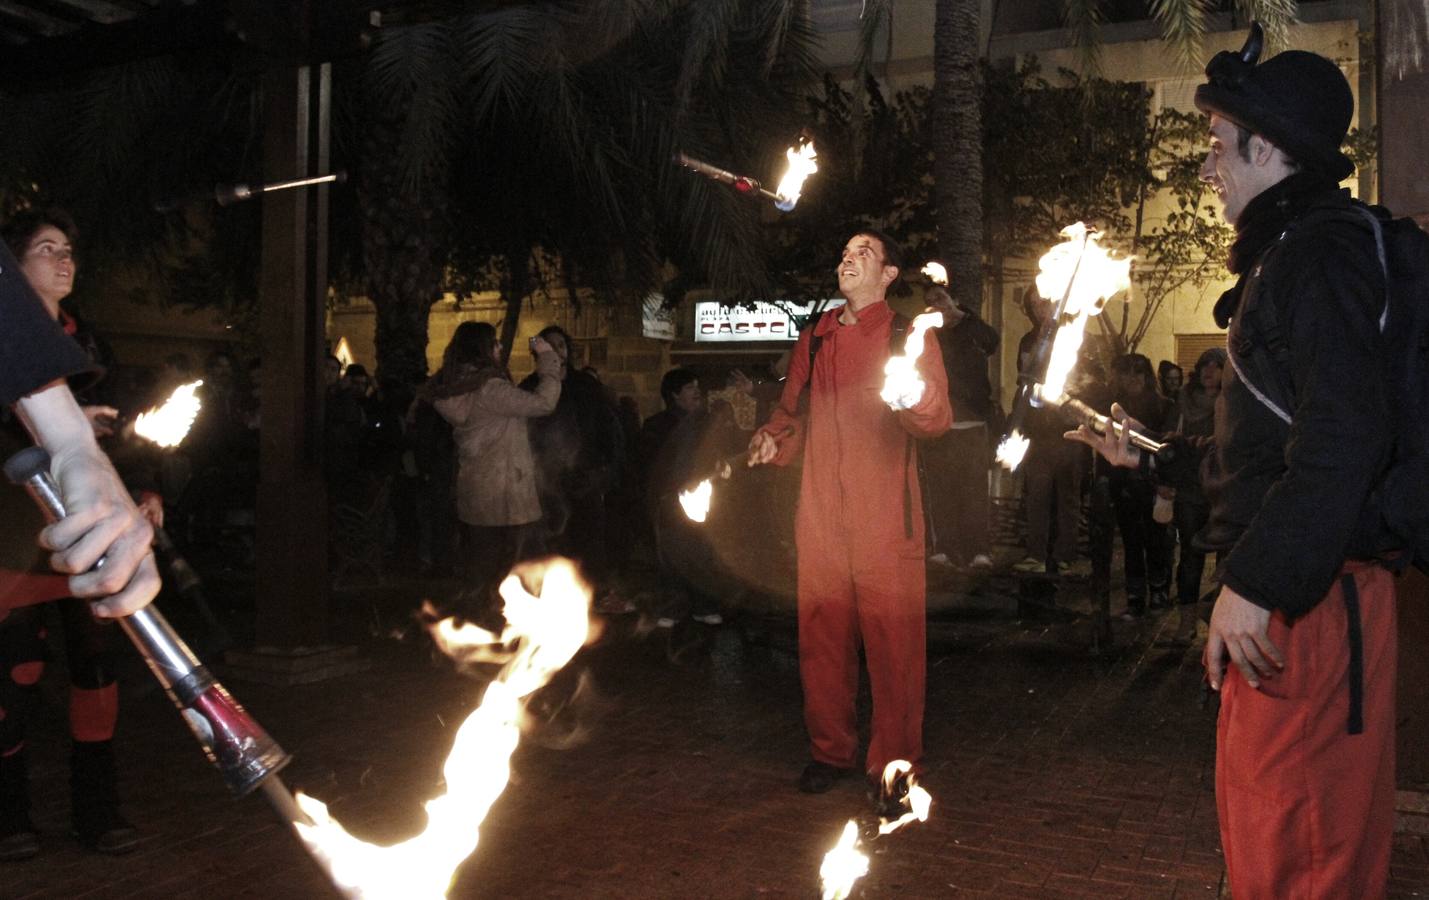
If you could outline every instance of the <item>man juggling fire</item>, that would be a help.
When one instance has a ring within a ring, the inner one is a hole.
[[[1214,447],[1204,476],[1213,511],[1197,542],[1224,555],[1204,659],[1209,685],[1222,693],[1217,732],[1216,790],[1222,843],[1232,892],[1237,897],[1384,897],[1393,829],[1396,617],[1393,577],[1381,561],[1387,537],[1373,509],[1392,453],[1397,407],[1388,370],[1386,275],[1395,273],[1391,237],[1400,227],[1337,186],[1355,167],[1339,149],[1353,115],[1353,97],[1345,77],[1332,61],[1308,52],[1286,51],[1257,66],[1258,27],[1241,52],[1221,52],[1211,62],[1194,101],[1209,117],[1209,151],[1201,171],[1236,231],[1228,268],[1239,280],[1216,304],[1217,323],[1228,329],[1229,364],[1216,405]],[[1124,440],[1095,437],[1084,427],[1074,435],[1122,466],[1136,463]],[[1376,242],[1381,235],[1392,250],[1387,268]]]
[[[921,761],[926,662],[924,521],[914,439],[940,435],[952,425],[945,373],[937,341],[928,341],[916,357],[913,338],[922,336],[916,326],[909,335],[908,356],[914,356],[921,387],[887,402],[879,396],[890,355],[903,353],[895,335],[909,327],[888,305],[884,295],[899,276],[902,261],[895,241],[876,231],[861,231],[847,241],[837,270],[839,287],[848,304],[829,311],[802,333],[793,352],[783,394],[768,423],[756,432],[750,444],[750,464],[787,464],[803,453],[802,485],[796,520],[799,657],[812,759],[798,780],[801,791],[823,793],[857,765],[858,739],[855,704],[859,676],[858,647],[865,648],[873,696],[873,721],[864,770],[876,779],[893,759]],[[807,413],[800,399],[808,389]]]

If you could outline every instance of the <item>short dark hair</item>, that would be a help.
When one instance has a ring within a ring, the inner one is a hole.
[[[1141,377],[1146,388],[1154,390],[1156,385],[1155,375],[1149,358],[1139,353],[1128,353],[1117,357],[1112,364],[1112,372],[1117,375],[1132,375]]]
[[[692,370],[684,368],[675,368],[666,372],[662,378],[660,388],[661,394],[667,408],[675,406],[676,396],[688,385],[698,381],[698,376]]]
[[[864,228],[857,231],[854,236],[866,236],[871,237],[879,241],[882,248],[884,265],[897,267],[900,271],[900,278],[903,267],[904,254],[901,245],[891,236],[876,228]]]
[[[78,229],[72,217],[60,207],[49,207],[42,209],[29,209],[12,216],[0,229],[0,236],[18,258],[27,252],[36,234],[44,227],[53,227],[62,232],[72,245],[78,242]]]
[[[1232,125],[1236,131],[1236,144],[1238,153],[1244,162],[1250,162],[1249,140],[1255,134],[1249,129],[1232,121]],[[1294,169],[1298,170],[1302,167],[1283,148],[1276,145],[1281,151],[1287,165]]]

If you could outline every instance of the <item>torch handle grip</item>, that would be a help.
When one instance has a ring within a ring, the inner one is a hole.
[[[1104,435],[1110,430],[1113,436],[1120,437],[1123,430],[1129,432],[1129,442],[1140,449],[1155,454],[1165,449],[1166,444],[1155,439],[1143,432],[1125,425],[1097,412],[1081,401],[1064,395],[1057,404],[1073,421],[1087,426],[1097,433]]]
[[[153,603],[116,621],[179,710],[212,762],[219,768],[231,790],[240,796],[252,790],[289,761],[287,754],[254,722],[190,650]],[[50,456],[43,448],[32,447],[18,453],[3,466],[11,480],[24,486],[51,522],[64,518],[66,511],[61,494],[49,471]],[[95,567],[105,564],[102,557]]]

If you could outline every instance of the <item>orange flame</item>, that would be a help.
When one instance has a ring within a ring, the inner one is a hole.
[[[916,364],[924,349],[926,332],[931,328],[942,327],[944,321],[942,312],[925,312],[913,318],[905,344],[905,353],[891,356],[885,365],[885,381],[879,396],[884,402],[896,409],[909,409],[921,400],[925,386],[916,368]]]
[[[134,433],[162,447],[168,448],[176,446],[184,440],[202,406],[195,393],[197,388],[203,384],[202,379],[177,387],[160,407],[139,414],[134,423]]]
[[[685,514],[692,521],[702,523],[706,521],[712,497],[713,485],[711,479],[704,479],[692,490],[680,492],[678,499]]]
[[[851,894],[855,881],[867,874],[869,867],[869,858],[857,849],[858,839],[858,828],[855,820],[848,820],[838,842],[824,857],[820,870],[820,875],[823,888],[822,895],[823,900],[843,900]]]
[[[930,261],[921,268],[920,272],[935,284],[946,286],[949,282],[948,275],[945,266],[938,262],[934,261]]]
[[[1099,314],[1110,297],[1130,287],[1131,257],[1115,258],[1098,243],[1103,234],[1078,222],[1062,230],[1065,241],[1053,247],[1039,259],[1039,274],[1036,280],[1038,292],[1044,297],[1067,297],[1053,345],[1044,380],[1035,388],[1038,399],[1056,406],[1065,392],[1066,380],[1077,359],[1089,318]]]
[[[775,205],[784,212],[792,211],[800,198],[803,184],[809,175],[818,171],[815,148],[813,142],[801,142],[797,148],[790,147],[786,152],[787,168],[775,191],[778,198]]]
[[[997,462],[1004,466],[1010,471],[1015,471],[1020,465],[1023,460],[1030,445],[1030,441],[1019,430],[1014,430],[1003,438],[997,448],[995,455]]]
[[[910,763],[904,760],[894,760],[887,765],[882,775],[882,784],[884,797],[894,794],[896,782],[901,778],[906,780],[907,793],[904,802],[908,810],[895,820],[884,819],[879,823],[879,836],[891,833],[914,821],[928,821],[932,800],[929,792],[918,784]]]
[[[359,841],[330,816],[324,803],[299,793],[295,799],[314,824],[295,823],[296,831],[345,897],[369,898],[437,898],[445,896],[456,868],[477,848],[481,823],[510,778],[510,758],[517,746],[527,697],[547,682],[595,634],[589,616],[590,591],[568,560],[558,559],[548,564],[520,565],[500,586],[507,626],[498,634],[468,623],[459,627],[449,618],[434,624],[431,634],[445,652],[462,662],[497,661],[506,663],[497,678],[488,685],[481,703],[460,726],[443,770],[447,791],[424,804],[429,822],[421,833],[397,845],[382,847]],[[540,586],[540,597],[527,593],[520,577]]]

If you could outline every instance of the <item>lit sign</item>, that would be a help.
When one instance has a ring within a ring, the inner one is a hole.
[[[807,316],[815,308],[815,303],[789,303],[777,305],[766,303],[755,303],[752,307],[726,306],[714,301],[706,301],[695,304],[695,342],[793,341],[800,333],[794,316]],[[841,306],[844,299],[834,299],[823,304],[825,309]]]

